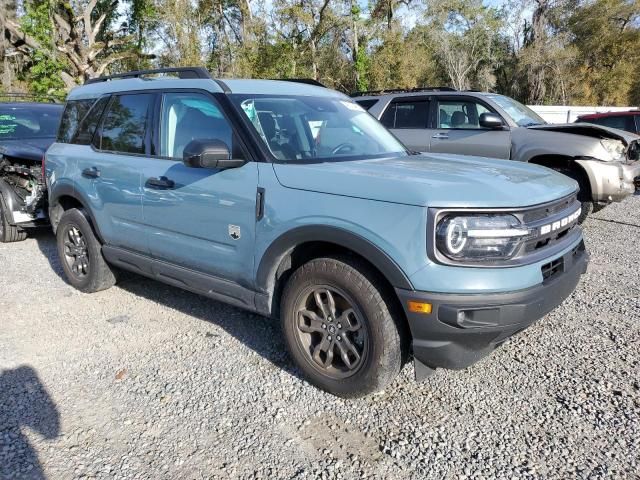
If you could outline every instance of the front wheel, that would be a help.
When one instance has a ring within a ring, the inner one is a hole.
[[[382,389],[396,377],[401,367],[402,359],[400,330],[373,272],[362,262],[346,257],[314,259],[301,267],[290,277],[283,293],[281,313],[283,331],[288,349],[295,362],[312,384],[333,394],[344,397],[357,397]]]
[[[9,224],[7,217],[7,210],[1,193],[0,195],[0,243],[6,243],[17,242],[26,239],[27,233],[22,229],[20,227]]]

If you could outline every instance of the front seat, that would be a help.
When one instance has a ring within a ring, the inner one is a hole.
[[[464,112],[460,111],[456,111],[452,114],[451,119],[451,126],[454,128],[458,128],[466,124],[466,116]]]

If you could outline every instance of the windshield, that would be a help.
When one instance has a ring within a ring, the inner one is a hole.
[[[20,106],[4,106],[0,108],[0,141],[7,140],[44,138],[55,137],[56,135],[62,108],[43,108]]]
[[[536,113],[528,107],[520,103],[509,97],[498,95],[488,96],[503,109],[512,119],[518,126],[525,127],[546,124],[546,121],[543,119]]]
[[[323,97],[296,96],[248,95],[231,95],[232,100],[246,115],[263,141],[275,158],[282,161],[315,160],[326,161],[340,159],[377,158],[393,155],[408,155],[406,148],[375,119],[358,105],[347,99]]]

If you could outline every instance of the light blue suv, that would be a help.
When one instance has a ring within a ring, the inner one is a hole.
[[[291,356],[310,382],[339,396],[359,396],[386,387],[395,377],[412,354],[418,379],[438,368],[460,369],[470,365],[561,303],[575,288],[588,262],[578,222],[577,182],[543,167],[513,162],[446,155],[415,155],[346,95],[304,82],[257,80],[214,80],[200,67],[124,73],[91,81],[69,93],[57,141],[47,151],[45,164],[51,220],[64,270],[70,284],[84,292],[94,292],[114,286],[119,268],[128,270],[268,316],[279,317]]]

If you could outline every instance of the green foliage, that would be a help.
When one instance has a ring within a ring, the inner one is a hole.
[[[33,52],[31,65],[26,75],[31,92],[40,98],[51,97],[62,99],[66,94],[65,85],[61,78],[61,73],[66,65],[58,58],[52,38],[55,32],[51,20],[52,0],[45,0],[38,2],[32,0],[25,3],[25,14],[21,19],[22,28],[25,33],[35,38],[42,48]]]

